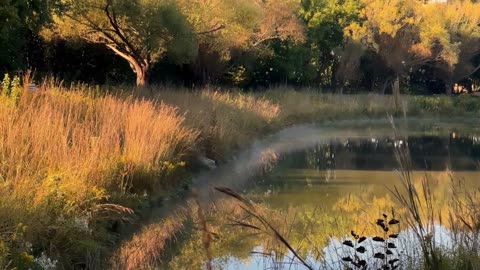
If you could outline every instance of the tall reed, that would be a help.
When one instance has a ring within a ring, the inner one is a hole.
[[[170,181],[172,173],[183,165],[183,160],[195,144],[199,132],[185,126],[185,118],[173,107],[160,102],[131,98],[121,98],[110,95],[94,96],[83,92],[58,90],[24,92],[17,103],[0,96],[0,197],[0,244],[7,247],[0,256],[11,262],[14,258],[13,253],[26,254],[35,253],[24,246],[28,243],[38,249],[48,249],[51,255],[66,258],[62,263],[70,264],[86,259],[68,257],[69,252],[78,256],[96,245],[78,246],[81,237],[95,241],[107,237],[105,233],[95,227],[103,219],[110,217],[121,218],[121,213],[129,213],[127,209],[115,204],[129,203],[125,199],[135,194],[150,193]],[[20,245],[15,232],[18,225],[25,228]],[[25,258],[26,267],[31,262]]]

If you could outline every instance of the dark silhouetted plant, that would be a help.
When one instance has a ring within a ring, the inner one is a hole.
[[[366,260],[359,257],[358,254],[364,254],[367,250],[364,245],[363,242],[368,239],[366,238],[368,237],[357,235],[352,229],[351,234],[354,240],[346,240],[342,243],[343,245],[348,247],[354,251],[353,256],[347,256],[342,258],[342,261],[353,266],[357,269],[367,269],[367,262]]]
[[[392,218],[388,221],[388,216],[384,213],[382,218],[377,219],[375,223],[381,230],[383,236],[376,236],[371,238],[371,241],[381,243],[380,249],[376,249],[372,246],[373,259],[369,261],[381,260],[381,264],[379,269],[386,270],[393,270],[398,268],[400,260],[397,248],[396,240],[398,237],[398,233],[395,233],[391,230],[392,226],[398,227],[399,220],[395,219],[394,211],[392,209]],[[368,269],[367,259],[359,257],[359,254],[365,254],[367,251],[367,247],[364,242],[369,238],[356,234],[352,229],[351,233],[353,240],[346,239],[342,244],[347,247],[353,250],[353,256],[347,256],[342,258],[342,261],[351,269]],[[395,231],[399,231],[397,227]]]

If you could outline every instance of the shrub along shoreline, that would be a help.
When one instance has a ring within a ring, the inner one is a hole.
[[[1,94],[0,99],[0,217],[0,268],[32,269],[54,265],[61,269],[79,267],[93,268],[103,263],[103,256],[117,239],[115,226],[161,192],[185,182],[197,156],[204,156],[222,162],[247,145],[254,139],[293,124],[333,120],[384,117],[388,114],[405,114],[409,116],[478,116],[480,112],[480,99],[472,97],[400,97],[373,95],[328,95],[309,90],[299,91],[276,89],[260,93],[223,92],[206,89],[194,92],[180,89],[145,89],[144,93],[116,90],[115,94],[101,94],[93,89],[78,86],[71,89],[49,86],[32,92],[24,91],[19,95]]]

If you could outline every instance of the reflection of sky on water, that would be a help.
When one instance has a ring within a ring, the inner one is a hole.
[[[276,261],[271,258],[264,255],[259,255],[264,253],[264,249],[260,246],[256,247],[252,250],[252,256],[247,260],[241,260],[234,257],[222,258],[214,260],[213,264],[215,269],[236,270],[247,270],[270,269],[295,269],[294,264],[295,262],[287,258],[292,258],[293,254],[289,254],[285,256],[285,258],[279,261]]]
[[[413,229],[410,229],[400,232],[398,239],[392,241],[397,247],[394,253],[398,255],[401,265],[400,269],[408,268],[405,264],[407,258],[421,258],[420,244],[416,235]],[[347,237],[341,241],[336,237],[330,239],[328,246],[323,249],[325,256],[323,265],[327,265],[331,267],[326,269],[342,269],[342,264],[339,260],[341,258],[352,254],[351,249],[342,245],[343,240],[348,239]],[[454,246],[452,233],[442,225],[433,225],[432,231],[434,236],[434,245],[440,249],[451,250]],[[369,238],[361,244],[368,249],[364,254],[358,254],[361,259],[367,260],[369,266],[374,265],[379,261],[376,259],[368,259],[373,257],[375,252],[382,252],[383,247],[383,243],[375,242]],[[375,270],[380,265],[376,265]],[[318,269],[325,269],[323,268],[315,268]],[[395,256],[391,258],[398,258]],[[412,263],[418,263],[418,261]]]
[[[266,257],[263,255],[257,255],[263,252],[262,247],[256,247],[252,252],[251,257],[247,260],[243,260],[233,257],[224,258],[215,260],[214,264],[218,269],[233,270],[285,269],[307,269],[296,260],[291,259],[294,257],[292,253],[285,255],[282,260],[275,261],[270,257]],[[324,270],[333,269],[342,269],[345,265],[340,258],[353,255],[352,249],[342,244],[343,241],[350,238],[346,237],[342,239],[335,237],[331,237],[327,246],[322,249],[324,256],[322,260],[316,260],[311,255],[305,259],[314,269]],[[399,269],[414,267],[420,263],[421,259],[421,252],[419,242],[412,228],[399,233],[399,238],[393,241],[397,247],[394,253],[399,255],[391,258],[399,258],[401,264]],[[453,234],[442,225],[437,224],[432,227],[434,245],[440,249],[447,250],[451,250],[455,247]],[[361,259],[365,259],[370,267],[369,269],[376,269],[380,266],[378,259],[373,259],[374,253],[382,251],[383,247],[383,243],[375,242],[369,238],[361,244],[368,250],[363,254],[356,253]],[[417,261],[409,261],[414,257]]]

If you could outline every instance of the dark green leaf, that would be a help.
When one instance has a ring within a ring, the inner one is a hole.
[[[374,241],[379,242],[384,242],[385,241],[384,238],[377,236],[371,239]]]
[[[356,251],[363,254],[366,250],[365,247],[361,246],[357,248]]]
[[[391,225],[399,224],[400,222],[400,221],[395,219],[391,219],[388,224]]]
[[[375,253],[374,256],[374,258],[381,259],[385,259],[385,254],[378,252],[380,253]]]
[[[345,240],[342,244],[353,248],[354,246],[351,240]]]
[[[388,245],[388,248],[397,248],[395,244],[393,243],[388,243],[387,247]]]

